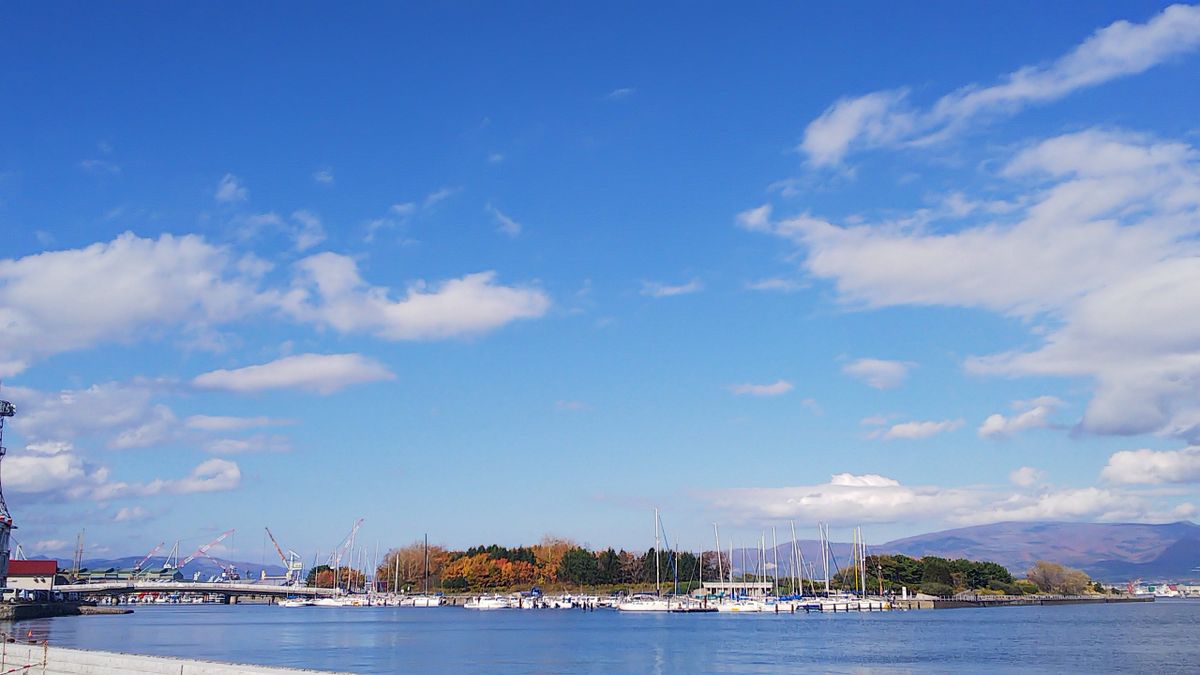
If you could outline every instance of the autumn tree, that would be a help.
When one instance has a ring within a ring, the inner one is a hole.
[[[418,541],[408,545],[390,550],[376,571],[376,578],[383,582],[388,590],[395,592],[405,588],[424,588],[423,577],[425,569],[425,547],[423,542]],[[443,546],[432,545],[428,546],[430,587],[435,587],[442,578],[444,569],[451,555]]]
[[[1039,560],[1027,571],[1026,578],[1034,583],[1043,592],[1070,595],[1077,595],[1083,593],[1089,588],[1091,581],[1085,572],[1080,570],[1067,567],[1060,564],[1047,561]]]

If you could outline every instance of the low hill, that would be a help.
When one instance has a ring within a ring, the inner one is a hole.
[[[286,570],[279,564],[267,564],[238,561],[222,561],[234,566],[243,578],[258,578],[263,569],[268,576],[282,576]],[[82,563],[82,567],[91,570],[98,570],[110,568],[123,569],[130,569],[141,560],[141,556],[129,556],[131,557],[85,559]],[[221,568],[212,560],[200,558],[189,563],[182,569],[184,577],[191,580],[198,571],[202,580],[221,574]],[[163,558],[154,558],[145,565],[145,569],[160,569],[163,563]],[[68,559],[57,559],[60,569],[70,569],[74,563]]]

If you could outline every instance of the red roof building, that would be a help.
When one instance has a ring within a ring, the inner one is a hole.
[[[57,570],[57,561],[53,560],[9,560],[9,576],[52,576],[56,574]]]

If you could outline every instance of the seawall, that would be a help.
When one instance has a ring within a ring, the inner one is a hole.
[[[73,649],[34,644],[0,643],[0,673],[27,675],[114,675],[137,674],[160,675],[293,675],[332,672],[240,664]]]
[[[1084,604],[1105,604],[1154,602],[1154,596],[1131,596],[1127,595],[1117,596],[990,596],[980,595],[972,598],[937,599],[932,601],[934,609],[1022,606]]]

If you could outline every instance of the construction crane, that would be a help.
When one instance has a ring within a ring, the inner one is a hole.
[[[144,566],[165,544],[165,542],[160,542],[134,566],[133,571],[135,575],[141,572]]]
[[[267,526],[266,532],[285,567],[285,585],[299,585],[300,583],[303,564],[300,556],[294,551],[289,549],[286,555],[274,536]]]
[[[210,542],[200,547],[194,552],[183,560],[177,565],[177,569],[181,569],[198,557],[203,556],[208,557],[207,552],[214,546],[220,543],[229,536],[235,532],[233,528],[222,533],[216,538]]]

